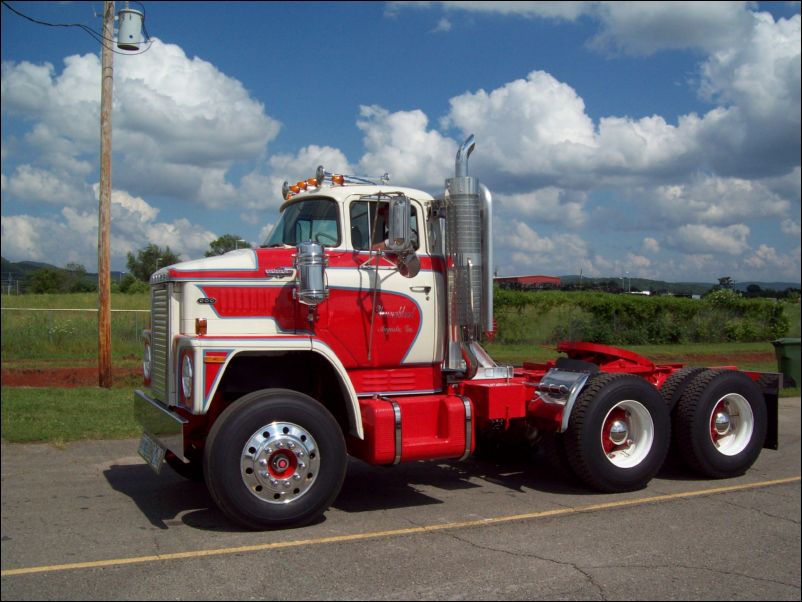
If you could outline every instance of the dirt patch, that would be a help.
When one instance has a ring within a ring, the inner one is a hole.
[[[10,370],[2,369],[2,385],[17,387],[54,387],[65,388],[98,386],[98,368],[94,366],[84,366],[80,367],[44,368],[30,368]],[[112,375],[114,386],[138,386],[142,381],[141,369],[133,368],[113,368]]]

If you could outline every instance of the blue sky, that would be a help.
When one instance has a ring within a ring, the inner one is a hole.
[[[492,189],[497,205],[496,267],[499,274],[577,274],[713,282],[725,275],[739,281],[800,281],[800,3],[413,2],[213,3],[144,2],[145,24],[152,42],[145,53],[114,56],[112,269],[125,270],[125,256],[151,243],[169,247],[187,259],[202,256],[214,238],[233,232],[257,245],[276,218],[282,181],[311,177],[319,162],[332,170],[373,177],[388,172],[393,183],[438,193],[452,170],[456,146],[471,132],[478,139],[470,170]],[[11,261],[77,262],[96,270],[100,44],[81,29],[44,27],[20,18],[2,6],[2,255]],[[10,2],[24,14],[50,23],[82,23],[99,32],[101,2]]]

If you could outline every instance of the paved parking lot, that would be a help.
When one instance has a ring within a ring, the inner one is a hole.
[[[700,480],[670,463],[644,491],[600,496],[556,474],[539,455],[503,465],[483,461],[418,463],[379,469],[352,460],[342,493],[321,522],[301,529],[258,533],[240,530],[215,509],[203,485],[185,481],[167,469],[158,477],[137,457],[135,440],[76,443],[61,449],[46,445],[2,445],[2,600],[250,599],[625,599],[800,599],[800,399],[781,399],[779,451],[764,450],[755,466],[743,477],[722,481]]]

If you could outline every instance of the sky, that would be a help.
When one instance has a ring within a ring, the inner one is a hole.
[[[131,3],[144,11],[148,42],[137,51],[114,54],[111,269],[126,271],[126,257],[151,243],[169,247],[183,259],[202,257],[213,240],[227,233],[260,245],[277,219],[282,182],[313,177],[319,163],[331,172],[373,177],[388,173],[392,183],[441,195],[445,179],[453,175],[456,148],[471,133],[477,138],[469,170],[491,189],[495,204],[495,269],[499,275],[544,274],[712,282],[726,276],[736,281],[800,282],[800,2],[157,2]],[[17,16],[6,4],[38,20],[101,29],[102,2],[13,2],[2,5],[2,30],[2,256],[9,260],[81,265],[96,271],[99,173],[100,42],[80,27],[46,27]]]

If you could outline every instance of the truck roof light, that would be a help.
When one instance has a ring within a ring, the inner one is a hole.
[[[340,185],[344,185],[344,179],[345,179],[343,175],[333,175],[332,178],[332,182],[335,184]]]
[[[317,178],[311,178],[306,181],[306,184],[310,187],[316,187],[320,184]]]
[[[300,188],[297,184],[289,187],[290,191],[296,194],[297,194],[300,192]]]
[[[305,190],[307,189],[307,185],[306,181],[302,180],[303,181],[298,181],[296,185],[299,189],[300,190]]]

